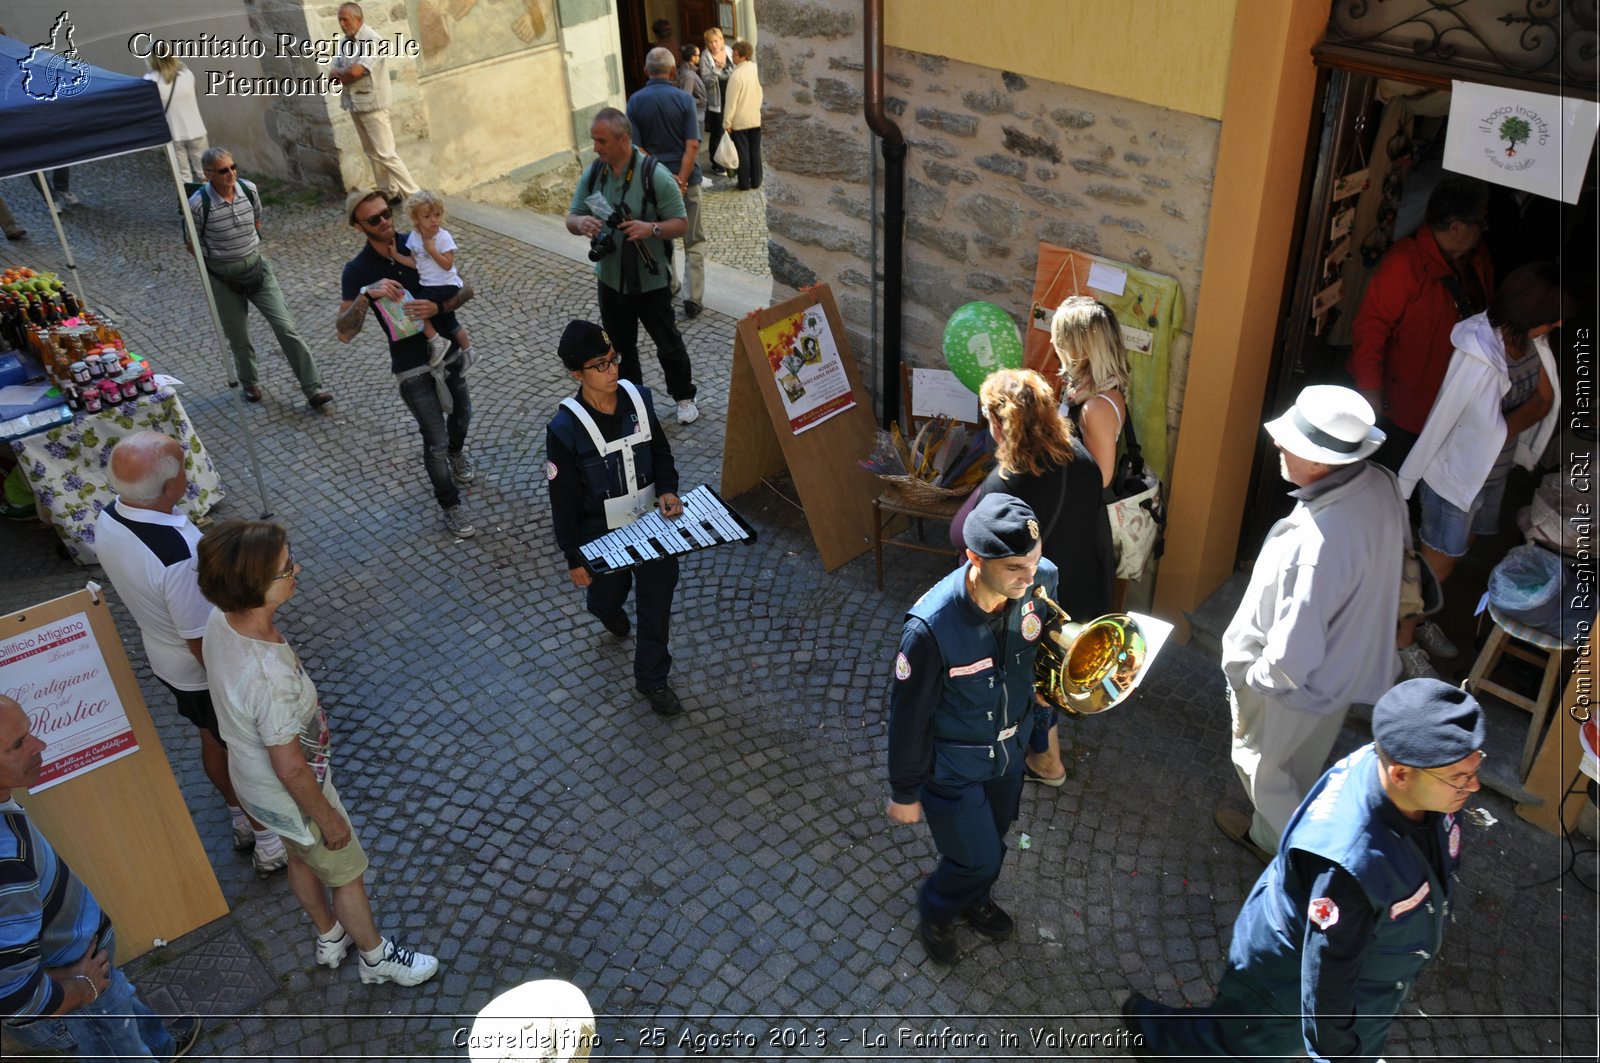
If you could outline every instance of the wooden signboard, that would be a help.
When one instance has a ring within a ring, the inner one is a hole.
[[[227,914],[228,909],[142,697],[103,595],[90,583],[90,588],[0,618],[0,692],[18,700],[29,715],[32,732],[46,742],[44,774],[34,792],[12,791],[35,824],[112,918],[117,934],[117,964],[147,953],[156,938],[171,940]]]
[[[780,304],[747,316],[737,327],[729,392],[721,487],[729,500],[787,467],[795,485],[824,568],[831,572],[871,548],[873,524],[872,503],[882,485],[857,463],[871,452],[876,434],[873,412],[829,288],[820,284]]]

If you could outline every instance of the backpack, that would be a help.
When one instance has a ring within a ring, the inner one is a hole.
[[[657,201],[653,178],[659,162],[654,156],[644,154],[640,174],[643,190],[639,220],[651,220],[644,217],[646,213],[655,210]],[[593,194],[604,165],[603,160],[597,158],[591,165],[586,176],[585,197]]]

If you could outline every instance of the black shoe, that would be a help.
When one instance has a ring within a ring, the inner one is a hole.
[[[1129,1054],[1138,1057],[1152,1058],[1154,1054],[1149,1047],[1138,1018],[1142,1012],[1157,1010],[1159,1006],[1138,992],[1128,996],[1121,1005],[1122,1025],[1129,1035],[1127,1045]]]
[[[405,198],[403,195],[384,196],[387,205],[393,208],[398,208],[403,202]]]
[[[629,635],[631,628],[629,620],[625,613],[619,611],[611,618],[602,618],[602,623],[606,630],[619,639],[625,638]]]
[[[963,920],[981,935],[993,941],[1006,940],[1015,935],[1015,920],[991,900],[970,908],[963,913]]]
[[[652,710],[663,717],[673,717],[683,713],[683,708],[678,697],[670,687],[664,683],[660,685],[647,688],[641,685],[637,687],[638,691],[646,696],[650,703]]]
[[[198,1014],[186,1014],[174,1019],[168,1026],[168,1031],[175,1041],[175,1046],[171,1059],[175,1060],[186,1056],[197,1042],[201,1031],[201,1022]]]
[[[946,966],[953,965],[959,957],[956,935],[953,922],[936,923],[924,917],[919,921],[918,935],[929,958],[936,963]]]
[[[702,312],[703,308],[701,304],[692,300],[686,300],[683,304],[684,315],[688,318],[695,318]]]

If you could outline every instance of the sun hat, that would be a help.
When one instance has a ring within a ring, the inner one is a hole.
[[[1385,440],[1385,433],[1374,426],[1375,417],[1371,406],[1358,392],[1346,387],[1331,385],[1312,385],[1302,390],[1292,408],[1280,417],[1265,424],[1265,429],[1282,448],[1300,458],[1328,465],[1343,465],[1367,458],[1377,450]]]

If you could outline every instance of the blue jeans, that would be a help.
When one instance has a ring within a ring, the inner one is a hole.
[[[401,398],[416,420],[423,440],[425,468],[440,506],[447,509],[459,505],[460,495],[452,477],[448,461],[448,454],[458,453],[464,448],[472,411],[468,389],[458,360],[450,364],[445,378],[455,407],[447,417],[443,411],[433,377],[426,373],[399,382]]]
[[[109,983],[94,1002],[65,1015],[48,1017],[18,1026],[6,1026],[6,1034],[30,1048],[70,1052],[82,1057],[106,1060],[169,1060],[177,1045],[160,1018],[154,1015],[136,996],[134,988],[118,968],[112,968]]]

